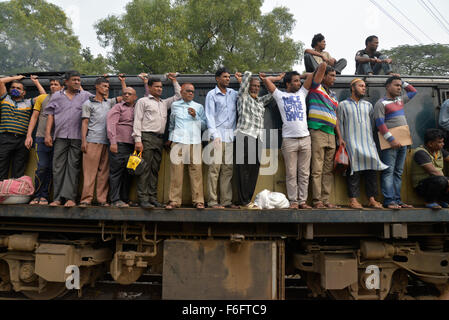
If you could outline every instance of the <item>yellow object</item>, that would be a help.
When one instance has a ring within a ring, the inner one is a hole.
[[[127,169],[134,171],[135,171],[142,161],[142,153],[141,151],[138,155],[136,150],[134,153],[131,157],[130,155],[127,165]]]

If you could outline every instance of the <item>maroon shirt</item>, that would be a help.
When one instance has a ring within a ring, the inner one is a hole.
[[[124,102],[117,104],[108,112],[107,117],[107,133],[110,144],[125,143],[134,144],[134,140],[132,136],[133,131],[134,113],[134,106],[128,106]]]
[[[73,139],[81,140],[81,124],[82,106],[88,99],[94,95],[86,91],[80,91],[70,100],[66,95],[64,90],[62,90],[53,94],[47,106],[44,111],[45,114],[54,116],[54,125],[55,129],[54,134],[54,138]]]

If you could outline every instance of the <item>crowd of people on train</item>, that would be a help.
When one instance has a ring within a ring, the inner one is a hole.
[[[22,76],[0,78],[0,180],[24,176],[29,150],[34,147],[38,160],[35,175],[35,194],[30,204],[71,207],[92,205],[95,199],[99,206],[157,208],[175,209],[181,207],[184,165],[188,165],[193,205],[196,209],[213,208],[239,208],[258,209],[252,200],[259,175],[261,148],[265,142],[264,117],[266,107],[275,100],[282,119],[282,154],[285,162],[287,195],[291,209],[331,209],[339,207],[330,201],[334,176],[333,169],[337,146],[344,146],[351,164],[345,173],[351,209],[360,209],[360,179],[364,178],[370,207],[392,209],[413,208],[401,200],[402,175],[408,147],[412,144],[403,106],[417,95],[416,89],[391,71],[392,60],[377,51],[379,40],[375,35],[366,38],[366,48],[356,53],[356,75],[375,75],[382,72],[388,76],[385,86],[385,95],[374,106],[365,99],[366,82],[357,77],[349,85],[351,96],[340,102],[332,88],[337,76],[346,66],[346,59],[335,60],[326,50],[326,42],[323,34],[316,34],[312,41],[312,48],[305,51],[306,74],[301,75],[295,71],[272,77],[260,72],[256,78],[250,71],[234,74],[240,85],[239,91],[230,88],[231,72],[222,67],[215,73],[216,87],[208,93],[204,106],[195,101],[195,86],[191,83],[178,84],[176,72],[167,74],[174,87],[174,96],[163,99],[163,83],[161,79],[144,74],[139,75],[145,85],[145,96],[139,99],[135,89],[127,86],[125,75],[118,75],[122,85],[122,96],[109,98],[110,83],[107,77],[99,77],[95,83],[95,94],[83,90],[79,72],[67,72],[63,78],[50,79],[50,94],[46,93],[36,76],[30,77],[41,95],[25,100],[26,89],[21,81]],[[427,208],[438,209],[449,207],[449,183],[443,172],[444,162],[449,162],[449,154],[444,148],[444,133],[438,129],[429,129],[424,138],[425,143],[414,152],[411,171],[413,187],[425,200]],[[165,206],[158,202],[158,176],[164,147],[170,152],[170,175],[169,202]],[[128,158],[135,153],[142,155],[144,170],[137,177],[137,202],[130,201],[130,187],[133,178],[127,168]],[[206,180],[209,197],[205,203],[203,180],[203,139],[205,130],[210,151]],[[439,125],[449,131],[449,100],[442,106]],[[377,202],[377,176],[379,172],[384,203]],[[233,203],[232,177],[238,187],[238,203]],[[81,199],[77,202],[81,174],[83,179]],[[310,182],[312,193],[312,207],[307,202]],[[259,96],[262,83],[269,94]],[[163,140],[167,125],[169,134],[168,141]],[[377,131],[380,142],[377,146],[374,137]],[[284,85],[285,92],[277,87],[280,82]],[[244,143],[236,147],[236,140]]]

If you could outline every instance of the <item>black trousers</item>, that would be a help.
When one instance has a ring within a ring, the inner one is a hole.
[[[117,143],[118,147],[118,153],[109,152],[110,174],[109,181],[110,187],[109,192],[110,200],[112,203],[120,200],[126,203],[129,201],[129,194],[132,181],[132,176],[128,174],[128,171],[126,167],[129,157],[134,151],[134,145],[126,143]]]
[[[24,175],[29,153],[28,149],[25,147],[24,143],[26,138],[25,136],[7,133],[0,133],[0,180],[4,180],[8,179],[8,174],[11,165],[11,178],[19,178]]]
[[[421,180],[415,190],[418,195],[424,198],[427,203],[439,202],[440,201],[449,202],[449,197],[448,188],[449,186],[448,177],[434,176],[423,180]]]
[[[348,194],[350,198],[358,198],[360,195],[360,179],[363,175],[365,183],[366,194],[368,198],[375,197],[377,194],[378,185],[377,187],[377,171],[371,170],[365,170],[367,171],[354,172],[354,175],[349,175],[351,171],[348,171],[347,176]]]
[[[254,193],[259,175],[261,147],[259,149],[259,140],[247,135],[237,133],[234,153],[236,173],[238,186],[239,205],[246,205],[250,203]]]
[[[142,141],[144,148],[143,154],[142,156],[145,162],[145,170],[143,174],[138,177],[137,191],[138,202],[153,202],[158,200],[157,195],[158,179],[158,175],[162,158],[163,139],[160,135],[156,135],[148,132],[142,132]]]

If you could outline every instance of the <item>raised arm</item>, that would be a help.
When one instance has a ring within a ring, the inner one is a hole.
[[[6,95],[7,94],[6,83],[8,83],[17,80],[21,80],[26,77],[22,76],[24,75],[19,75],[17,76],[1,78],[0,81],[0,97],[2,97]]]
[[[304,84],[304,87],[308,90],[312,87],[312,83],[321,84],[322,80],[323,81],[327,65],[325,62],[322,62],[318,67],[315,73],[308,75]]]
[[[118,78],[121,84],[122,89],[122,93],[127,87],[126,82],[126,77],[124,73],[120,73],[118,76]]]
[[[413,86],[408,83],[404,81],[403,80],[402,86],[405,91],[402,98],[403,98],[403,102],[406,103],[415,97],[417,93],[417,91]]]
[[[148,74],[146,73],[142,73],[137,76],[144,82],[145,93],[144,95],[145,97],[149,96],[150,93],[148,83],[149,79],[148,81]]]
[[[269,93],[272,94],[276,91],[277,88],[274,82],[280,81],[285,77],[285,73],[283,73],[279,75],[276,77],[267,77],[265,73],[259,73],[259,76]]]
[[[46,94],[46,92],[45,90],[40,83],[38,79],[38,76],[34,75],[31,75],[30,78],[31,80],[38,90],[40,94],[41,95]]]
[[[164,100],[167,104],[167,109],[171,108],[171,104],[176,101],[181,99],[182,98],[181,93],[181,88],[176,78],[176,73],[169,73],[168,76],[168,80],[169,78],[172,82],[174,89],[175,95],[169,98]]]

